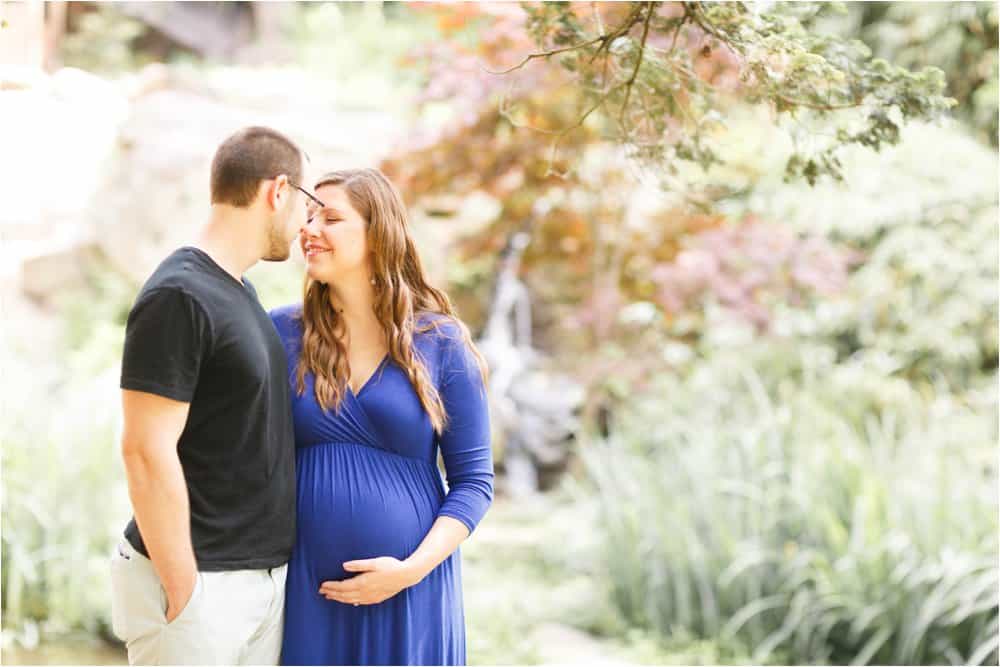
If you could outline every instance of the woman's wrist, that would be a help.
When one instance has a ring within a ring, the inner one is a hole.
[[[411,586],[416,584],[423,580],[433,567],[427,567],[427,565],[416,552],[403,561]]]

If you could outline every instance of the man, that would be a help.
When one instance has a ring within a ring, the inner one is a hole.
[[[288,138],[269,128],[251,127],[235,133],[218,148],[211,167],[211,213],[195,244],[175,251],[161,263],[140,291],[127,322],[121,380],[124,426],[122,452],[134,514],[112,559],[112,620],[115,633],[125,642],[131,664],[277,664],[281,645],[285,574],[295,535],[294,446],[285,354],[275,329],[243,272],[260,260],[283,261],[289,257],[291,243],[306,220],[306,192],[301,186],[305,165],[302,152]]]

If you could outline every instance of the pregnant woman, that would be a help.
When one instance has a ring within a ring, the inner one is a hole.
[[[285,345],[292,388],[297,477],[297,539],[288,569],[282,664],[372,665],[377,664],[466,664],[465,637],[459,544],[473,531],[493,499],[493,474],[483,361],[445,294],[428,284],[409,232],[405,208],[396,190],[378,170],[366,169],[330,173],[318,181],[301,242],[308,265],[303,303],[277,309],[270,314]],[[447,493],[436,463],[440,450],[448,483]]]

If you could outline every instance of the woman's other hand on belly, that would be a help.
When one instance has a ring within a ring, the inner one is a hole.
[[[342,564],[346,572],[359,572],[357,576],[341,581],[324,581],[318,592],[329,600],[357,606],[364,604],[377,604],[395,595],[404,589],[416,584],[423,578],[414,566],[391,556],[349,561]]]

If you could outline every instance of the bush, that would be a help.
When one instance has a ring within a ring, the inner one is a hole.
[[[107,581],[110,552],[129,515],[118,449],[118,366],[104,363],[109,337],[118,340],[123,330],[105,321],[90,330],[89,342],[65,357],[63,366],[36,363],[33,355],[16,349],[4,366],[10,418],[5,420],[2,435],[2,462],[4,473],[2,559],[4,646],[14,642],[31,649],[44,637],[79,630],[108,637],[110,601]]]
[[[602,504],[602,548],[616,606],[630,623],[669,638],[679,632],[699,637],[742,641],[754,647],[753,662],[927,664],[979,664],[997,661],[997,540],[995,376],[986,394],[922,396],[868,360],[838,365],[832,347],[776,341],[757,341],[695,363],[678,377],[662,376],[647,394],[635,397],[618,418],[611,439],[584,451],[585,464]]]
[[[880,356],[913,382],[946,385],[957,392],[996,368],[998,300],[997,154],[969,137],[961,128],[915,125],[907,129],[900,145],[877,154],[855,150],[844,157],[847,184],[823,183],[811,189],[786,185],[774,176],[760,178],[752,195],[735,207],[734,214],[745,208],[773,220],[780,220],[802,232],[818,233],[859,250],[867,258],[851,276],[843,299],[820,305],[787,321],[787,330],[836,340],[841,359],[857,354]]]

